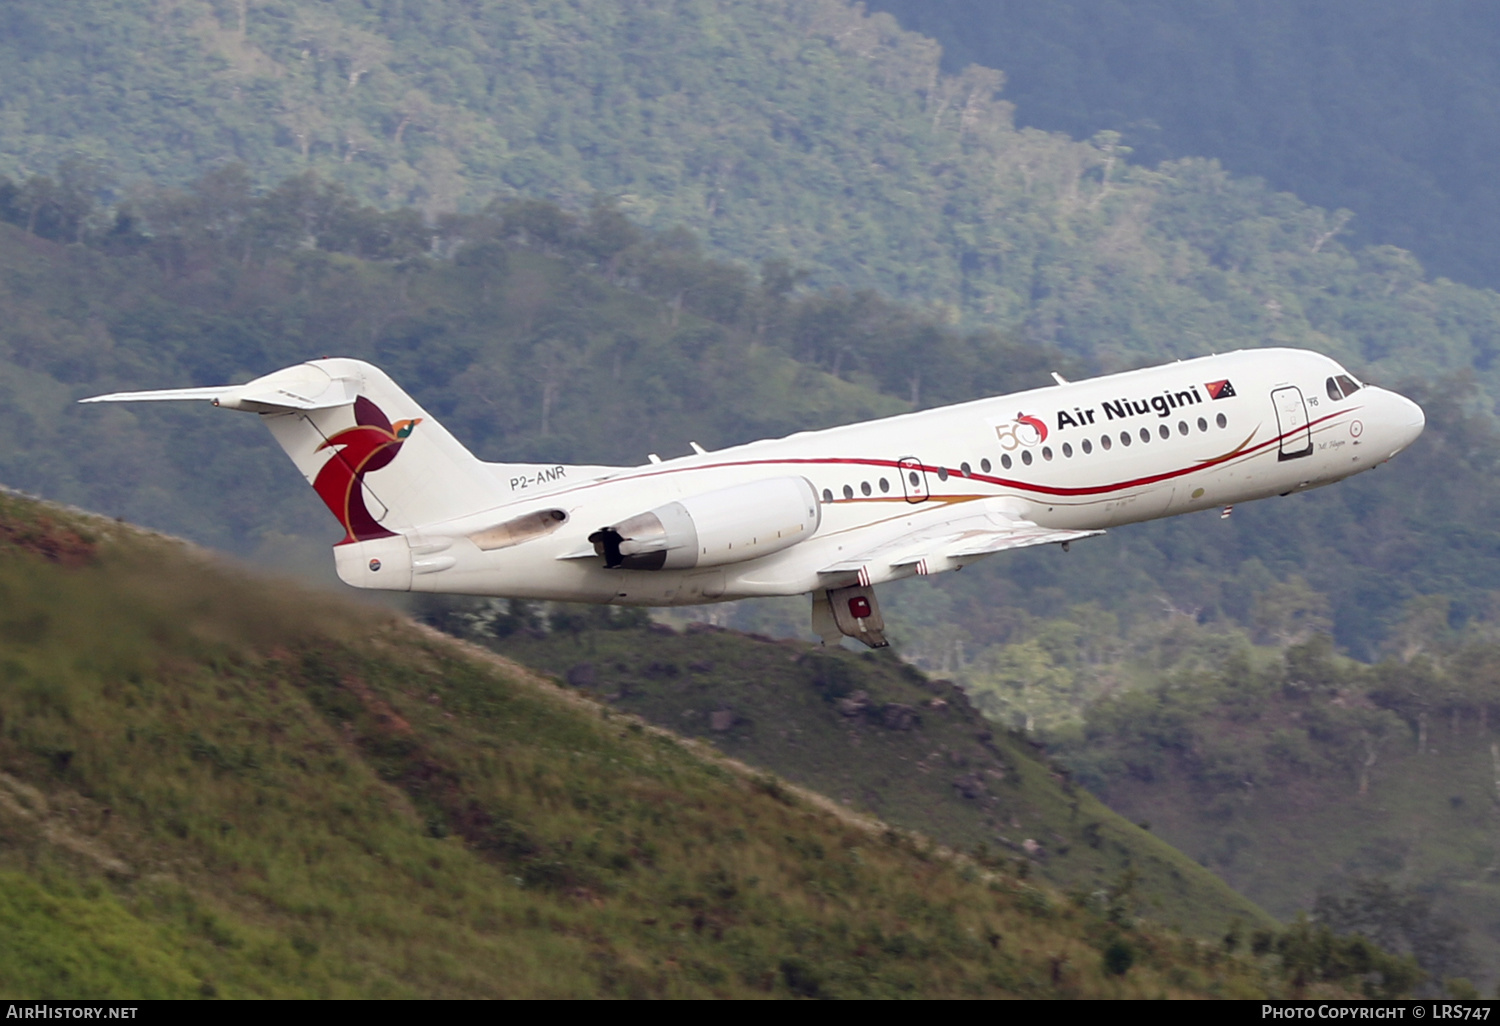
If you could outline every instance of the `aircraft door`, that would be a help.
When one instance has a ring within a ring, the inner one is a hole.
[[[905,498],[910,503],[919,503],[925,501],[929,496],[926,472],[921,461],[913,457],[909,456],[897,460],[897,472],[900,477]]]
[[[1273,390],[1272,398],[1278,422],[1280,442],[1278,459],[1283,461],[1312,455],[1313,448],[1306,405],[1300,389],[1293,385]]]

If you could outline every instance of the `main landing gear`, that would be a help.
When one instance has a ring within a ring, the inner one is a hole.
[[[812,627],[826,645],[838,644],[843,636],[855,638],[870,648],[882,648],[890,645],[884,635],[884,622],[872,587],[857,586],[834,589],[819,590],[812,593]]]

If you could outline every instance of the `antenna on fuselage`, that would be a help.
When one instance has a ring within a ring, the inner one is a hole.
[[[1052,377],[1058,385],[1067,385],[1070,383],[1058,373],[1054,371],[1050,372]]]

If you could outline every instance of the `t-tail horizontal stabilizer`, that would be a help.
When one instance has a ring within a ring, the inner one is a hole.
[[[193,400],[208,401],[219,407],[254,412],[271,412],[291,410],[309,411],[335,408],[352,404],[359,395],[359,382],[346,377],[334,377],[314,364],[303,364],[275,372],[245,384],[113,393],[79,400],[84,403]]]
[[[431,527],[503,504],[510,493],[492,468],[478,460],[382,371],[362,361],[332,357],[288,367],[241,385],[115,393],[81,400],[87,402],[207,400],[219,407],[257,413],[344,529],[337,562],[342,579],[359,587],[408,588],[411,573],[434,572],[435,563],[414,562],[405,548],[410,538]]]

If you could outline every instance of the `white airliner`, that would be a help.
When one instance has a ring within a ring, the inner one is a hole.
[[[1426,424],[1420,407],[1394,392],[1361,384],[1334,360],[1306,351],[1261,348],[1069,383],[951,406],[711,451],[629,467],[482,463],[378,369],[354,359],[321,359],[287,368],[242,385],[109,394],[82,402],[195,399],[258,414],[343,527],[346,536],[333,546],[338,574],[359,588],[656,606],[811,593],[814,630],[830,643],[847,634],[875,648],[886,644],[874,586],[907,576],[955,570],[998,551],[1090,538],[1106,528],[1313,488],[1374,467],[1413,443]]]

